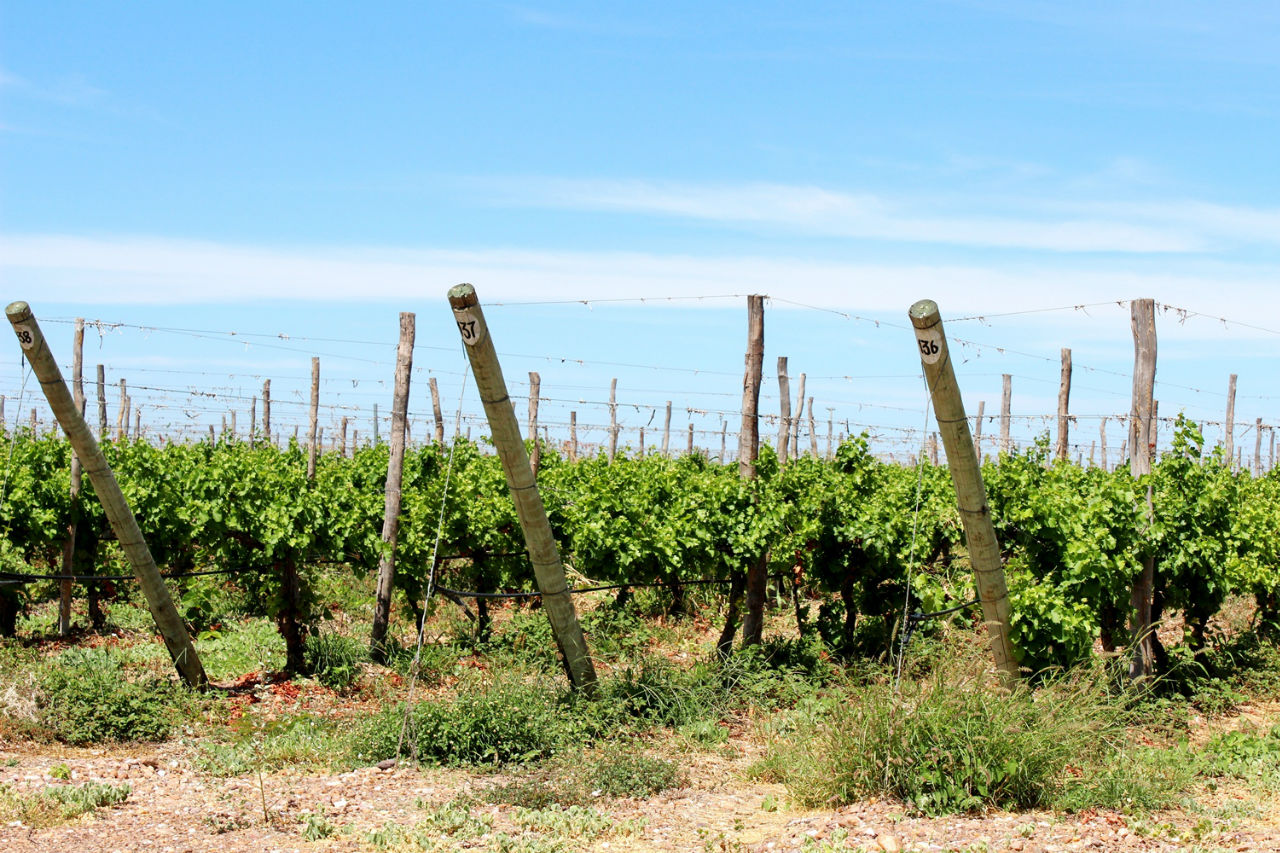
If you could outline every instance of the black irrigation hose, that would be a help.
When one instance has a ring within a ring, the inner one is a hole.
[[[927,613],[923,613],[918,610],[908,616],[904,629],[901,645],[903,655],[904,654],[915,632],[923,622],[965,610],[981,602],[981,598],[976,596],[973,600],[938,611]]]
[[[624,583],[567,589],[572,594],[613,590],[628,588],[662,588],[676,586],[722,585],[732,583],[731,577],[722,579],[703,579],[673,582],[635,583]],[[461,597],[481,599],[523,599],[541,597],[542,592],[493,593],[455,590],[438,585],[434,588],[441,592]],[[768,576],[772,579],[790,576],[787,574],[779,573]]]

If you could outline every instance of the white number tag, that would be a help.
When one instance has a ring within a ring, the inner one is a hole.
[[[479,323],[469,310],[454,310],[457,324],[464,343],[468,346],[473,346],[480,341],[480,332]]]
[[[14,327],[17,337],[22,349],[25,351],[31,350],[35,344],[35,334],[26,324],[16,324]]]
[[[931,365],[937,363],[941,358],[944,344],[940,330],[936,325],[924,330],[917,330],[917,340],[922,362]]]

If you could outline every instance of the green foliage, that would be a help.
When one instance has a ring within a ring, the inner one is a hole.
[[[650,756],[627,749],[613,749],[589,765],[588,782],[592,789],[608,796],[619,797],[645,798],[682,784],[684,776],[678,765],[668,760]]]
[[[196,704],[196,698],[174,682],[143,673],[131,674],[124,666],[118,654],[96,649],[70,649],[53,660],[42,678],[39,718],[59,739],[72,744],[81,744],[120,741],[157,741],[166,739]]]
[[[7,823],[18,821],[31,828],[36,829],[57,825],[71,820],[100,808],[108,808],[124,802],[130,794],[130,787],[126,785],[117,786],[103,783],[89,782],[76,786],[52,786],[34,793],[20,793],[5,785],[0,785],[0,821]]]

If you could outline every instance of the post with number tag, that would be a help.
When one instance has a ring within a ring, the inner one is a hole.
[[[7,305],[6,314],[41,386],[52,411],[66,434],[73,450],[80,459],[122,549],[125,553],[147,600],[150,612],[183,681],[191,687],[205,687],[207,678],[185,626],[175,607],[131,510],[94,436],[69,392],[56,361],[27,302],[18,301]]]
[[[1019,670],[1010,639],[1010,606],[998,542],[996,538],[970,428],[956,380],[938,307],[933,300],[920,300],[910,308],[909,315],[914,328],[919,352],[957,496],[957,501],[995,665],[1006,685],[1019,679]]]
[[[515,505],[546,613],[552,626],[567,674],[573,687],[591,697],[596,692],[596,675],[569,590],[565,573],[531,466],[497,355],[473,285],[461,284],[449,289],[448,298],[466,350],[492,435]]]

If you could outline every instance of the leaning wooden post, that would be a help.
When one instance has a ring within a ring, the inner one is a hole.
[[[72,508],[62,554],[61,571],[64,576],[72,575],[74,566],[74,547],[78,524],[78,499],[82,484],[82,467],[79,457],[73,449],[70,462],[70,493]],[[76,317],[73,340],[73,400],[76,410],[83,420],[85,412],[85,399],[83,378],[84,319]],[[60,581],[58,632],[61,637],[69,637],[71,626],[71,611],[73,583],[68,577]]]
[[[401,312],[393,395],[393,405],[391,421],[390,454],[385,490],[384,518],[382,532],[383,549],[379,564],[374,617],[372,629],[371,653],[376,662],[386,662],[386,636],[389,622],[401,504],[403,466],[407,413],[415,332],[415,315],[410,312]]]
[[[1151,470],[1154,424],[1154,389],[1157,345],[1153,299],[1139,299],[1131,301],[1131,324],[1134,337],[1135,357],[1133,376],[1132,405],[1129,421],[1128,443],[1131,472],[1135,478],[1149,474]],[[1154,555],[1145,555],[1142,560],[1142,570],[1134,581],[1131,593],[1133,658],[1130,669],[1131,678],[1151,676],[1154,664],[1154,648],[1151,638],[1153,627],[1151,618],[1154,583]],[[1146,508],[1149,521],[1154,513],[1152,488],[1147,484]],[[1230,380],[1234,391],[1235,376]]]
[[[444,424],[437,381],[435,377],[430,377],[428,381],[432,402],[433,415],[435,427],[434,437],[437,445],[442,446],[444,442]]]
[[[125,553],[149,605],[149,609],[183,681],[193,687],[205,687],[207,679],[193,644],[166,588],[130,508],[98,444],[67,389],[55,360],[28,304],[22,300],[7,305],[6,313],[54,414],[66,433],[72,448],[79,457],[122,549]]]
[[[311,364],[311,387],[309,417],[307,478],[310,482],[315,478],[319,436],[318,427],[319,392],[320,380],[320,365],[318,357],[312,357]]]
[[[933,300],[921,300],[911,307],[909,315],[915,330],[920,355],[956,491],[958,505],[995,665],[1007,685],[1019,679],[1019,669],[1010,638],[1010,607],[1000,553],[966,415],[954,372],[938,307]]]
[[[1230,374],[1229,379],[1224,430],[1224,441],[1225,455],[1229,467],[1234,457],[1234,419],[1237,378],[1237,374]]]
[[[1057,440],[1055,452],[1055,459],[1064,460],[1068,459],[1069,432],[1069,400],[1072,371],[1072,357],[1070,348],[1061,348],[1061,370],[1057,418]]]
[[[1000,453],[1005,454],[1010,453],[1012,449],[1010,433],[1011,417],[1011,374],[1002,374],[1002,399],[1000,421]]]
[[[568,586],[566,576],[515,416],[495,348],[474,288],[469,284],[460,284],[450,290],[448,296],[469,360],[489,424],[492,437],[514,501],[545,610],[553,629],[571,684],[588,695],[595,695],[596,675]]]
[[[751,294],[748,298],[748,342],[745,361],[742,413],[742,425],[739,442],[739,475],[742,480],[754,480],[757,475],[756,467],[759,449],[759,426],[758,407],[763,364],[764,340],[764,296]],[[762,553],[747,566],[745,582],[746,611],[742,627],[744,645],[759,645],[762,640],[764,609],[767,593],[767,553]],[[729,611],[724,632],[729,634],[729,645],[724,644],[725,637],[723,632],[720,643],[726,651],[732,642],[731,627],[735,628],[737,603],[732,601],[732,587]],[[741,580],[732,585],[740,587]],[[733,572],[740,578],[742,572]]]
[[[618,435],[616,393],[617,383],[617,378],[612,378],[610,386],[609,404],[610,424],[608,440],[608,461],[612,463],[616,455]]]

